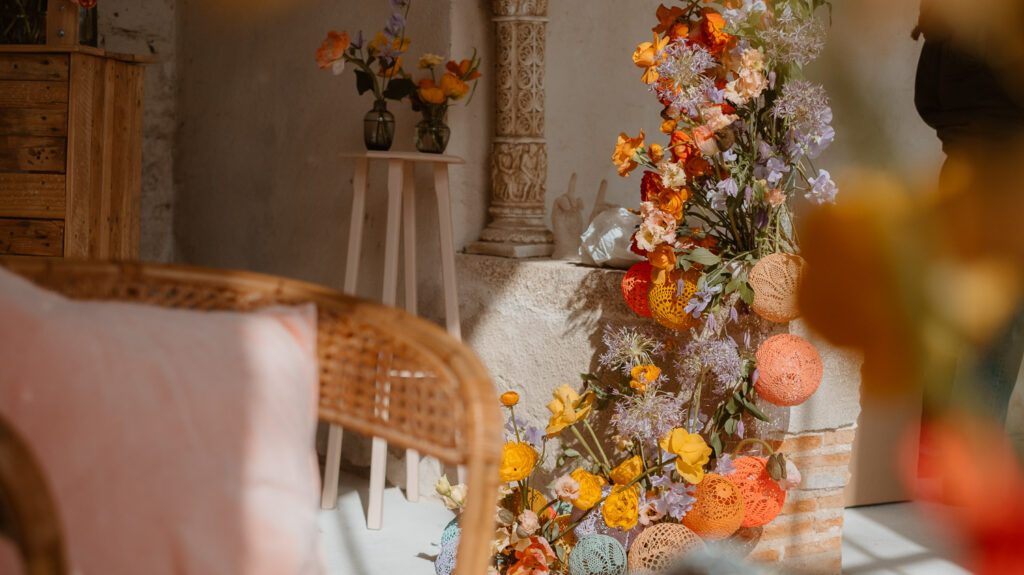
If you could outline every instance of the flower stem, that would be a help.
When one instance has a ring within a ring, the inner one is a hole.
[[[733,451],[734,458],[744,446],[751,443],[758,443],[765,447],[768,455],[774,454],[774,449],[765,441],[759,438],[747,438],[742,440]]]
[[[612,467],[604,449],[589,421],[584,420],[584,424],[589,432],[591,437],[594,441],[607,468],[611,470]]]
[[[585,440],[580,432],[576,428],[574,424],[569,427],[572,431],[578,440],[585,449],[592,459],[606,476],[610,473],[610,469],[606,468],[605,464],[597,457],[590,446]]]
[[[521,443],[520,435],[519,432],[518,427],[516,423],[514,412],[514,406],[509,406],[511,421],[513,423],[513,427],[515,434],[517,442]]]

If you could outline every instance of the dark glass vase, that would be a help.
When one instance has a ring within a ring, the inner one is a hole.
[[[85,46],[98,47],[98,7],[95,6],[89,9],[79,9],[79,44]]]
[[[387,110],[387,104],[385,100],[376,100],[371,111],[364,116],[364,142],[367,150],[389,150],[393,142],[395,123],[393,114]]]
[[[427,105],[423,108],[422,113],[423,119],[416,125],[416,148],[419,152],[442,154],[445,150],[449,140],[451,129],[445,124],[445,117],[447,109],[446,105],[436,106]]]

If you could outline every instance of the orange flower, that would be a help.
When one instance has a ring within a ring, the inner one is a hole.
[[[676,255],[672,247],[666,244],[661,244],[647,254],[652,267],[658,270],[673,270],[676,266]]]
[[[723,31],[726,24],[724,18],[712,9],[705,9],[703,18],[700,23],[700,36],[699,41],[714,55],[718,56],[731,47],[735,40],[732,36]]]
[[[326,69],[331,68],[334,62],[342,58],[345,51],[350,46],[350,40],[346,30],[339,34],[336,30],[329,31],[327,37],[321,44],[317,50],[316,55],[316,60],[320,69]]]
[[[667,8],[664,4],[660,4],[656,11],[656,17],[660,24],[651,30],[659,35],[669,31],[671,37],[686,36],[688,32],[686,24],[681,21],[684,15],[684,11],[681,7],[675,6],[671,8]]]
[[[472,61],[467,59],[463,59],[458,63],[451,61],[447,62],[446,67],[447,70],[458,77],[467,81],[473,80],[480,77],[482,75],[479,71],[475,69],[471,71]]]
[[[437,105],[443,104],[447,98],[441,88],[437,87],[431,78],[425,78],[417,82],[418,87],[417,94],[420,100],[427,103]]]
[[[674,119],[667,119],[662,122],[660,129],[661,132],[667,134],[671,134],[676,128],[678,124],[678,120]]]
[[[638,138],[631,138],[625,133],[620,133],[612,158],[613,162],[618,168],[619,175],[623,177],[628,177],[628,174],[638,166],[638,162],[634,159],[636,151],[644,145],[644,133],[641,128]]]
[[[665,189],[663,185],[661,177],[658,173],[651,171],[645,171],[642,177],[641,184],[641,202],[653,201],[658,198]]]
[[[500,400],[503,405],[507,407],[511,407],[517,404],[519,400],[519,394],[513,391],[507,391],[500,396]]]
[[[684,203],[686,199],[681,193],[673,189],[665,189],[657,196],[657,205],[660,210],[672,216],[677,221],[682,222]]]
[[[666,36],[659,40],[657,33],[654,33],[653,42],[645,42],[638,45],[633,55],[633,60],[636,66],[646,69],[641,80],[647,84],[655,83],[658,79],[658,73],[655,67],[658,63],[657,55],[667,45],[670,39]]]
[[[676,161],[683,164],[685,172],[691,177],[699,177],[708,174],[711,168],[711,164],[704,158],[690,136],[684,132],[680,131],[674,131],[669,142],[672,147],[672,155]]]
[[[451,73],[445,73],[440,80],[440,88],[445,95],[455,100],[459,100],[468,93],[469,87],[465,82],[455,75]]]
[[[712,156],[718,153],[719,149],[715,137],[715,135],[711,128],[705,125],[694,128],[693,133],[693,138],[696,145],[705,156]]]
[[[664,155],[664,151],[661,145],[657,144],[650,144],[648,147],[648,156],[652,163],[656,163],[660,161]]]
[[[401,56],[397,56],[394,60],[391,66],[385,69],[382,66],[377,75],[383,78],[390,78],[398,74],[401,70],[402,64],[402,60]]]

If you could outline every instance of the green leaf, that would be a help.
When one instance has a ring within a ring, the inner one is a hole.
[[[724,449],[720,435],[717,432],[712,434],[709,441],[709,445],[714,451],[716,458],[722,453]]]
[[[360,95],[370,90],[373,90],[375,82],[373,77],[363,70],[359,70],[355,70],[357,90]]]
[[[383,94],[384,98],[395,100],[400,100],[408,96],[416,89],[416,85],[411,79],[405,78],[393,78],[388,84]]]
[[[767,422],[769,421],[768,417],[760,411],[754,403],[748,400],[744,399],[743,403],[749,413],[758,419]]]
[[[742,280],[738,277],[733,277],[726,286],[724,291],[725,295],[731,293],[737,290],[740,286]]]
[[[754,297],[754,292],[749,283],[744,282],[739,286],[740,295],[743,301],[748,304],[752,304]]]
[[[558,558],[560,562],[565,562],[565,548],[560,545],[555,545],[555,551]],[[557,535],[553,535],[552,538],[553,538]]]
[[[563,455],[566,457],[572,458],[579,457],[580,453],[576,450],[571,448],[566,448],[564,449],[563,450]]]
[[[734,418],[730,418],[725,422],[724,429],[727,434],[731,435],[735,435],[737,426],[737,420]]]
[[[736,401],[735,397],[728,399],[725,407],[727,412],[731,415],[736,414],[739,409],[739,406]]]
[[[580,377],[583,381],[597,381],[598,379],[597,377],[592,374],[588,373],[582,373],[581,372]]]
[[[689,253],[682,256],[688,260],[706,266],[711,266],[719,263],[722,260],[707,249],[707,248],[699,247],[689,252]]]

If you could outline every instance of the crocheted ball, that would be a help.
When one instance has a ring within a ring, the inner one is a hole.
[[[802,337],[791,334],[780,334],[767,339],[757,350],[758,378],[754,386],[760,396],[770,403],[781,406],[794,406],[803,403],[816,391],[821,382],[823,374],[823,365],[820,355],[814,346]]]
[[[727,477],[739,488],[743,496],[745,511],[741,527],[761,527],[771,522],[780,513],[786,498],[786,492],[780,488],[777,482],[771,479],[766,467],[767,460],[763,458],[751,457],[741,457],[734,461],[735,471]]]
[[[686,305],[697,291],[697,283],[702,272],[692,269],[685,272],[678,270],[672,272],[665,283],[661,284],[651,283],[648,296],[649,305],[652,316],[658,323],[667,328],[674,330],[685,330],[697,326],[700,321],[699,317],[695,318],[685,310]],[[682,281],[682,291],[677,295],[680,281]]]
[[[798,295],[806,267],[806,261],[798,255],[785,253],[774,253],[763,258],[753,267],[748,275],[748,282],[755,293],[751,307],[760,316],[771,321],[781,323],[789,322],[799,317]]]
[[[628,306],[637,314],[646,317],[652,317],[649,304],[649,290],[651,282],[651,275],[653,268],[649,262],[644,261],[635,264],[630,268],[624,277],[621,285],[623,296]]]
[[[627,558],[626,551],[620,543],[609,536],[598,534],[594,534],[583,538],[575,546],[569,556],[569,575],[622,575],[626,574]]]
[[[444,527],[441,538],[441,543],[442,547],[452,539],[459,536],[460,532],[460,528],[458,524],[458,517],[454,518]]]
[[[635,540],[628,555],[628,573],[662,573],[667,571],[678,558],[688,553],[706,549],[706,545],[697,534],[683,525],[671,523],[662,523],[647,528]]]
[[[447,543],[443,545],[435,561],[435,569],[436,575],[450,575],[454,572],[456,564],[456,554],[460,537],[456,536]]]
[[[696,501],[691,509],[683,518],[683,523],[704,540],[719,540],[730,536],[739,529],[744,517],[745,505],[743,496],[738,487],[727,478],[714,474],[707,474],[697,487],[695,493]]]

